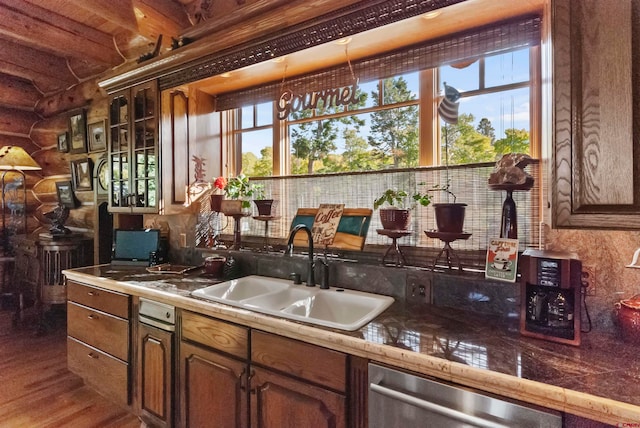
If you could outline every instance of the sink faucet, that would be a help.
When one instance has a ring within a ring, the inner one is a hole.
[[[299,230],[303,230],[307,233],[308,243],[308,254],[309,258],[308,263],[308,272],[306,285],[310,287],[315,287],[315,277],[314,273],[315,265],[313,245],[313,240],[310,228],[303,224],[297,224],[291,231],[288,240],[287,244],[287,248],[284,254],[286,256],[291,256],[293,253],[293,241],[296,234]]]

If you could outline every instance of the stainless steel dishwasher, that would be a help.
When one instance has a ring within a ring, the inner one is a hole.
[[[369,428],[411,428],[415,427],[454,428],[481,427],[494,428],[515,427],[522,428],[533,427],[562,427],[562,416],[558,413],[552,413],[492,397],[466,389],[449,385],[373,364],[369,364],[369,396],[368,400]]]

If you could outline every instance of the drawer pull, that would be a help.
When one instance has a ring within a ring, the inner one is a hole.
[[[94,319],[98,319],[98,316],[94,314],[90,314],[86,317],[89,319],[94,320]]]
[[[86,293],[90,296],[98,296],[99,294],[99,293],[92,291],[90,291]]]
[[[92,358],[93,359],[99,359],[99,355],[95,354],[92,352],[91,351],[88,355],[88,357]]]

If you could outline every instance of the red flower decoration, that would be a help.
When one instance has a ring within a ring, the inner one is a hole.
[[[219,177],[215,179],[214,183],[214,187],[222,190],[226,187],[227,183],[227,182],[226,178],[222,177]]]

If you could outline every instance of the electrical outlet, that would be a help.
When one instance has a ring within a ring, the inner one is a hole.
[[[582,291],[588,296],[594,296],[596,293],[596,267],[592,265],[582,265],[581,281],[581,285],[586,289]]]
[[[431,281],[427,279],[421,279],[420,281],[414,280],[408,280],[406,288],[406,301],[410,303],[431,303]]]

